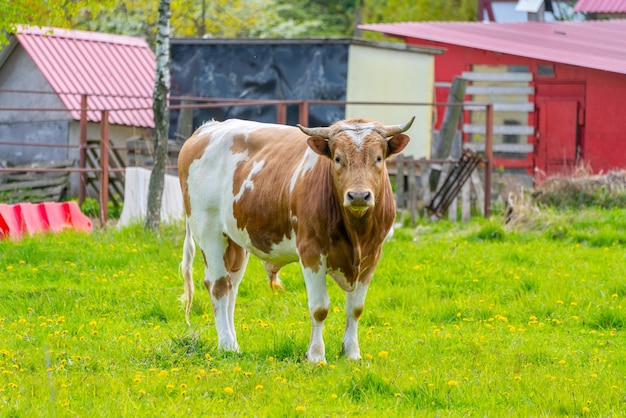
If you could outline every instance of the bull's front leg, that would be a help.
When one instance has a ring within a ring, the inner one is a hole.
[[[320,266],[315,271],[307,267],[302,266],[302,270],[304,275],[311,321],[312,325],[312,332],[309,346],[306,355],[307,360],[312,363],[317,363],[325,361],[325,347],[323,337],[323,326],[329,310],[330,302],[327,291],[325,266]]]
[[[346,292],[346,326],[342,346],[342,352],[347,359],[357,360],[361,358],[358,340],[358,322],[363,311],[365,299],[369,285],[362,282],[357,282],[355,289],[349,292]]]

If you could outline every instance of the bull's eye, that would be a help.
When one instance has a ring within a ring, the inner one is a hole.
[[[376,163],[381,163],[383,160],[382,156],[380,155],[379,154],[376,158]]]
[[[341,157],[337,156],[335,156],[334,159],[335,163],[340,164],[341,164]]]

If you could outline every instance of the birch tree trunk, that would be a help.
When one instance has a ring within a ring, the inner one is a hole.
[[[148,195],[148,201],[145,228],[155,231],[159,229],[161,219],[160,212],[164,186],[165,170],[167,163],[167,153],[169,122],[169,114],[167,100],[170,84],[170,73],[169,69],[170,57],[169,39],[170,35],[170,0],[159,0],[157,36],[156,41],[156,69],[153,108],[155,127],[155,149],[154,164],[150,179]]]

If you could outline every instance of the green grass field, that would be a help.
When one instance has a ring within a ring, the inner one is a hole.
[[[399,229],[388,244],[369,292],[359,332],[363,359],[356,363],[339,357],[345,318],[343,292],[330,283],[331,309],[325,331],[328,364],[312,365],[303,360],[310,333],[306,296],[302,277],[296,264],[282,271],[285,290],[275,294],[269,289],[261,262],[252,258],[240,290],[236,319],[241,354],[218,353],[209,297],[202,283],[201,257],[196,257],[196,295],[189,328],[179,301],[183,282],[178,272],[184,225],[163,227],[159,235],[144,232],[139,226],[121,230],[95,231],[88,235],[69,232],[0,243],[0,416],[318,416],[614,416],[626,414],[626,209],[615,210],[547,213],[514,232],[503,228],[499,220],[475,220],[465,225],[424,223],[413,229]]]

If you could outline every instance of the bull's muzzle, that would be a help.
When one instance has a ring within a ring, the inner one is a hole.
[[[368,190],[360,191],[356,191],[352,190],[345,193],[344,206],[352,212],[355,216],[361,216],[366,213],[369,208],[374,206],[374,197],[372,193]]]

